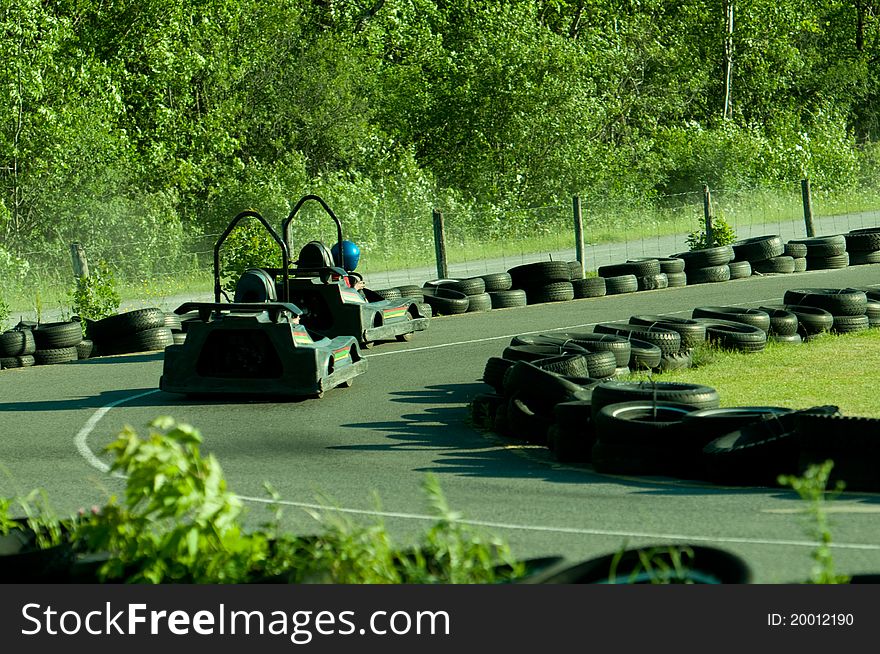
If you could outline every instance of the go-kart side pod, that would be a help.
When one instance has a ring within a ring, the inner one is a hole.
[[[159,386],[162,391],[192,395],[211,394],[277,396],[322,396],[325,391],[338,386],[350,386],[353,379],[366,371],[367,361],[363,359],[357,341],[353,337],[321,338],[315,340],[304,326],[290,322],[290,318],[302,313],[296,306],[288,303],[273,303],[253,304],[187,303],[175,310],[178,315],[198,310],[201,318],[190,327],[185,344],[166,346],[163,372]]]

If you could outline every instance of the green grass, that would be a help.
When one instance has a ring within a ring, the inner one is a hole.
[[[877,393],[877,383],[880,367],[880,328],[866,331],[839,335],[824,335],[817,339],[801,345],[770,342],[763,352],[749,354],[713,349],[698,353],[707,362],[698,367],[668,372],[654,379],[702,384],[718,389],[722,406],[778,406],[799,409],[820,405],[837,405],[844,415],[880,418],[880,397]]]

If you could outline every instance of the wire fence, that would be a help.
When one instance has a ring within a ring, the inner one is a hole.
[[[520,209],[474,208],[451,210],[443,214],[448,276],[466,277],[508,270],[514,266],[541,260],[576,260],[573,200],[566,197],[556,205]],[[580,198],[585,249],[583,257],[586,270],[639,257],[664,257],[688,250],[687,234],[703,229],[707,204],[705,189],[639,201],[611,200],[585,195]],[[373,215],[348,217],[346,235],[362,245],[360,271],[374,288],[423,283],[438,276],[435,237],[429,208],[419,215],[388,217],[380,207]],[[214,246],[219,234],[209,233],[162,240],[159,234],[144,240],[142,233],[110,239],[97,234],[82,240],[90,264],[104,260],[119,278],[132,284],[200,279],[203,288],[210,288]],[[708,209],[716,224],[721,219],[733,229],[737,239],[774,234],[786,240],[807,237],[804,198],[800,180],[785,191],[747,190],[709,190]],[[844,233],[850,230],[880,225],[880,188],[846,193],[813,192],[811,206],[815,236]],[[18,283],[20,287],[73,279],[69,251],[62,247],[14,254],[31,264]],[[332,243],[336,231],[324,229],[326,221],[306,217],[296,225],[291,241],[302,244],[316,237]]]

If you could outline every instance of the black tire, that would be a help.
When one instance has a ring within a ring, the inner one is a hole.
[[[623,402],[642,401],[654,401],[682,405],[686,405],[693,409],[718,408],[720,401],[719,395],[716,389],[703,385],[675,382],[652,382],[608,381],[596,385],[592,390],[591,398],[594,418],[604,406]]]
[[[672,273],[681,273],[685,271],[685,262],[683,259],[674,257],[662,257],[657,259],[660,264],[661,272],[665,273],[668,275]]]
[[[672,355],[664,355],[661,359],[660,363],[656,370],[661,373],[692,367],[692,350],[686,350]]]
[[[630,324],[649,326],[675,331],[680,335],[680,351],[690,350],[706,341],[706,329],[705,325],[694,320],[660,315],[649,315],[644,314],[629,317]]]
[[[574,291],[574,298],[579,299],[597,297],[601,297],[606,295],[606,280],[602,277],[585,277],[587,278],[573,280],[572,284]]]
[[[680,461],[678,440],[682,437],[682,419],[694,409],[690,405],[650,400],[637,400],[619,403],[606,404],[593,413],[593,420],[596,442],[621,446],[628,446],[635,453],[644,455],[647,450],[654,454],[650,459],[653,465],[649,468],[642,467],[641,474],[674,474],[678,472],[678,465]]]
[[[473,424],[479,428],[488,429],[492,429],[498,409],[507,402],[507,399],[500,395],[496,394],[479,394],[474,397],[470,403],[471,417]]]
[[[158,308],[145,308],[110,316],[94,322],[87,322],[87,334],[89,339],[99,343],[112,340],[138,332],[159,328],[165,326],[165,312]]]
[[[711,266],[691,269],[690,268],[686,272],[688,285],[692,285],[706,283],[714,283],[730,281],[730,269],[728,265]]]
[[[617,366],[617,362],[614,354],[609,351],[604,351],[600,352],[592,352],[582,356],[587,366],[587,377],[594,379],[601,379],[614,376]]]
[[[851,253],[870,253],[880,250],[880,229],[873,231],[850,232],[843,235],[846,243],[846,250]]]
[[[632,371],[639,371],[654,370],[658,368],[662,362],[663,352],[657,345],[638,339],[630,338],[630,358],[628,367]]]
[[[668,287],[668,278],[666,274],[661,272],[655,275],[636,277],[639,291],[664,289]]]
[[[862,331],[866,330],[870,328],[870,321],[867,315],[862,315],[856,316],[833,316],[833,325],[831,331],[838,334]]]
[[[833,326],[833,315],[829,312],[823,309],[815,307],[803,306],[783,305],[785,310],[792,312],[797,316],[799,325],[798,332],[803,336],[810,336],[830,331]]]
[[[403,295],[399,289],[395,287],[390,288],[382,289],[370,289],[377,295],[381,298],[385,300],[395,300],[402,299]]]
[[[769,331],[771,323],[770,317],[768,313],[759,309],[730,306],[706,306],[695,308],[692,312],[692,319],[703,318],[717,319],[731,321],[757,327],[765,332]]]
[[[579,401],[558,403],[553,410],[554,426],[548,434],[548,443],[553,451],[557,460],[561,462],[581,462],[586,463],[590,462],[592,447],[595,440],[591,415],[592,410],[590,401]]]
[[[599,323],[594,328],[594,333],[602,333],[634,338],[656,345],[660,349],[662,354],[671,355],[677,353],[681,350],[681,335],[676,331],[654,326],[616,322],[614,323]]]
[[[783,255],[769,259],[754,263],[753,267],[755,271],[764,274],[792,274],[795,270],[795,262],[793,257]]]
[[[794,258],[805,258],[808,253],[808,248],[804,243],[788,241],[785,245],[783,254],[786,256],[790,256]]]
[[[173,312],[165,312],[165,326],[172,330],[172,332],[181,332],[182,330],[181,316]]]
[[[624,276],[605,277],[606,295],[612,295],[629,293],[638,291],[638,282],[636,275],[622,275]]]
[[[500,273],[491,273],[480,276],[484,283],[485,292],[491,292],[506,291],[512,288],[512,280],[511,275],[507,272],[502,272]]]
[[[684,272],[680,272],[676,273],[667,273],[668,288],[679,287],[683,287],[687,285],[687,274]]]
[[[174,344],[174,335],[168,327],[158,327],[152,329],[139,331],[100,345],[101,354],[115,355],[140,352],[147,352],[163,350],[169,345]]]
[[[870,300],[880,301],[880,288],[870,287],[864,287],[862,288],[856,289],[865,292],[867,298]]]
[[[469,298],[463,293],[446,288],[441,288],[428,286],[423,288],[424,301],[430,306],[434,315],[445,315],[462,314],[467,311],[469,304]]]
[[[643,259],[641,260],[631,260],[623,263],[600,266],[597,270],[598,275],[605,278],[632,275],[639,277],[658,275],[661,271],[658,259]]]
[[[173,340],[173,344],[177,345],[181,345],[185,343],[187,336],[185,332],[172,332]]]
[[[569,353],[553,357],[544,358],[533,361],[534,365],[540,368],[566,377],[579,378],[589,377],[587,363],[583,355],[575,353]]]
[[[880,301],[871,299],[869,299],[866,308],[866,315],[869,319],[870,326],[873,327],[880,325]]]
[[[546,416],[552,415],[553,406],[562,402],[585,399],[585,395],[589,395],[590,391],[585,391],[581,385],[564,379],[561,375],[542,369],[530,362],[524,361],[517,361],[504,376],[503,385],[503,394],[508,397],[524,397],[536,411]]]
[[[753,272],[753,265],[748,261],[732,261],[727,264],[730,272],[730,280],[747,278],[751,276]]]
[[[577,260],[573,260],[568,262],[570,273],[570,281],[573,281],[585,278],[585,272],[584,267],[581,262]]]
[[[579,345],[571,342],[553,343],[549,342],[541,344],[524,344],[510,345],[505,348],[502,354],[503,358],[513,361],[530,361],[534,362],[539,360],[570,353],[581,354],[586,354],[587,350]],[[513,341],[519,337],[514,337]]]
[[[767,341],[767,333],[759,327],[733,321],[710,318],[697,318],[697,320],[706,324],[707,330],[707,341],[725,349],[735,350],[746,353],[752,353],[759,352],[765,349]]]
[[[56,322],[40,324],[37,328],[33,330],[33,336],[37,349],[43,350],[58,349],[73,347],[83,339],[82,324],[78,321],[72,321]]]
[[[482,294],[486,292],[485,281],[480,277],[471,277],[473,278],[457,279],[458,280],[445,281],[439,284],[441,287],[460,292],[468,296],[473,296]]]
[[[776,416],[772,419],[753,422],[708,443],[703,450],[704,471],[707,478],[716,482],[731,485],[753,485],[778,486],[778,475],[798,473],[800,446],[795,417],[801,412],[795,411]],[[830,414],[837,413],[837,407],[813,407],[805,412]]]
[[[790,244],[801,244],[806,246],[807,250],[806,255],[808,258],[817,257],[831,257],[841,255],[846,251],[846,238],[842,235],[814,237],[802,239],[794,239],[789,241]]]
[[[76,346],[69,346],[71,347],[44,349],[39,349],[35,351],[33,355],[36,365],[47,365],[63,363],[78,360],[78,355]]]
[[[422,287],[410,284],[408,285],[402,285],[397,287],[404,299],[413,299],[419,302],[423,300]]]
[[[810,288],[808,289],[791,289],[785,292],[783,300],[786,305],[793,306],[809,306],[823,309],[834,315],[864,315],[867,305],[866,292],[851,288],[836,289],[822,288]]]
[[[77,351],[77,358],[81,360],[87,359],[91,356],[94,349],[94,345],[92,341],[88,339],[83,339],[75,346]]]
[[[467,312],[489,311],[492,307],[492,299],[489,293],[480,293],[482,294],[470,295],[469,298],[469,302]]]
[[[850,265],[849,253],[844,252],[843,254],[824,257],[818,257],[808,256],[806,259],[807,268],[811,270],[842,269]]]
[[[492,291],[488,293],[490,297],[492,309],[519,307],[527,306],[527,299],[526,292],[521,289],[510,289],[512,290]]]
[[[770,320],[770,328],[768,333],[771,335],[782,336],[796,335],[798,330],[799,323],[797,315],[782,308],[765,306],[762,306],[757,308],[767,313]]]
[[[738,241],[732,244],[732,246],[736,260],[754,263],[780,256],[784,253],[785,246],[780,236],[776,235],[769,235],[749,238]]]
[[[0,357],[0,369],[11,369],[21,367],[17,357]]]
[[[849,265],[863,265],[876,264],[880,263],[880,250],[869,252],[858,252],[850,253]]]
[[[626,338],[609,334],[581,333],[569,332],[551,333],[553,332],[534,336],[530,335],[514,337],[511,341],[511,345],[558,345],[573,344],[591,352],[610,352],[614,355],[617,367],[627,367],[630,361],[631,351],[630,341]]]
[[[494,389],[499,393],[503,393],[503,383],[506,372],[514,365],[515,361],[499,357],[490,357],[486,362],[483,373],[482,380]]]
[[[874,418],[854,417],[831,414],[803,414],[795,416],[795,424],[800,443],[799,472],[803,473],[810,465],[822,463],[831,459],[834,463],[829,475],[829,482],[834,485],[839,481],[845,482],[846,490],[875,492],[880,491],[880,440],[877,436],[880,432],[880,420]]]
[[[538,304],[554,302],[569,301],[574,299],[574,290],[571,281],[564,281],[562,282],[554,282],[538,286],[529,286],[525,287],[527,300],[527,304]]]
[[[799,258],[795,257],[793,260],[794,264],[794,268],[793,273],[805,272],[807,270],[808,266],[806,258]]]
[[[28,329],[15,329],[0,334],[0,357],[9,358],[33,354],[36,348],[36,346],[32,330]],[[12,366],[3,366],[6,367],[14,367]]]
[[[564,261],[546,261],[517,266],[506,271],[511,275],[513,289],[547,284],[555,282],[570,282],[570,269],[568,263]]]
[[[552,419],[536,411],[527,399],[519,396],[513,396],[508,399],[507,407],[508,435],[516,439],[536,444],[546,444],[549,429],[552,425]]]
[[[717,267],[724,266],[734,259],[734,252],[732,246],[726,245],[679,253],[672,256],[675,258],[682,258],[685,262],[685,271],[689,273],[693,270],[711,267]]]

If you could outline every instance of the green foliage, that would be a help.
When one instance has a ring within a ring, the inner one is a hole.
[[[712,232],[711,243],[706,230],[704,221],[700,220],[700,226],[695,230],[689,233],[686,239],[689,250],[697,250],[731,244],[737,240],[735,231],[720,214],[713,215],[712,226]]]
[[[75,287],[70,295],[72,311],[81,318],[95,321],[116,314],[120,305],[120,296],[116,289],[113,272],[105,260],[100,260],[96,266],[91,269],[89,277],[81,277],[77,278]]]
[[[4,330],[6,322],[9,318],[10,314],[10,310],[9,306],[1,296],[0,299],[0,333]]]
[[[277,492],[269,491],[276,503],[273,519],[254,531],[242,526],[245,510],[239,497],[229,490],[220,465],[213,456],[200,453],[202,438],[198,429],[161,416],[150,423],[150,435],[143,439],[127,426],[105,450],[115,457],[110,470],[127,479],[123,498],[111,497],[104,506],[82,514],[72,529],[80,551],[109,552],[111,556],[101,569],[102,578],[149,583],[235,583],[271,579],[302,583],[490,583],[510,580],[525,573],[522,564],[514,560],[507,545],[462,523],[459,516],[449,508],[436,480],[429,476],[424,487],[436,520],[413,548],[399,548],[381,522],[360,526],[334,510],[312,513],[324,529],[316,537],[300,538],[281,531]]]
[[[260,222],[255,219],[243,219],[229,235],[221,247],[221,271],[223,287],[226,291],[233,291],[238,280],[242,273],[251,268],[278,267],[282,265],[281,247]]]
[[[806,530],[809,536],[816,541],[816,548],[812,551],[813,566],[811,570],[809,581],[815,584],[837,584],[850,582],[847,575],[838,575],[834,569],[833,553],[831,548],[832,536],[827,511],[827,503],[842,491],[845,485],[839,480],[830,493],[826,490],[830,474],[833,467],[833,461],[829,460],[822,463],[809,465],[801,476],[789,475],[780,475],[777,482],[781,485],[791,487],[805,503],[805,512],[807,516]]]

